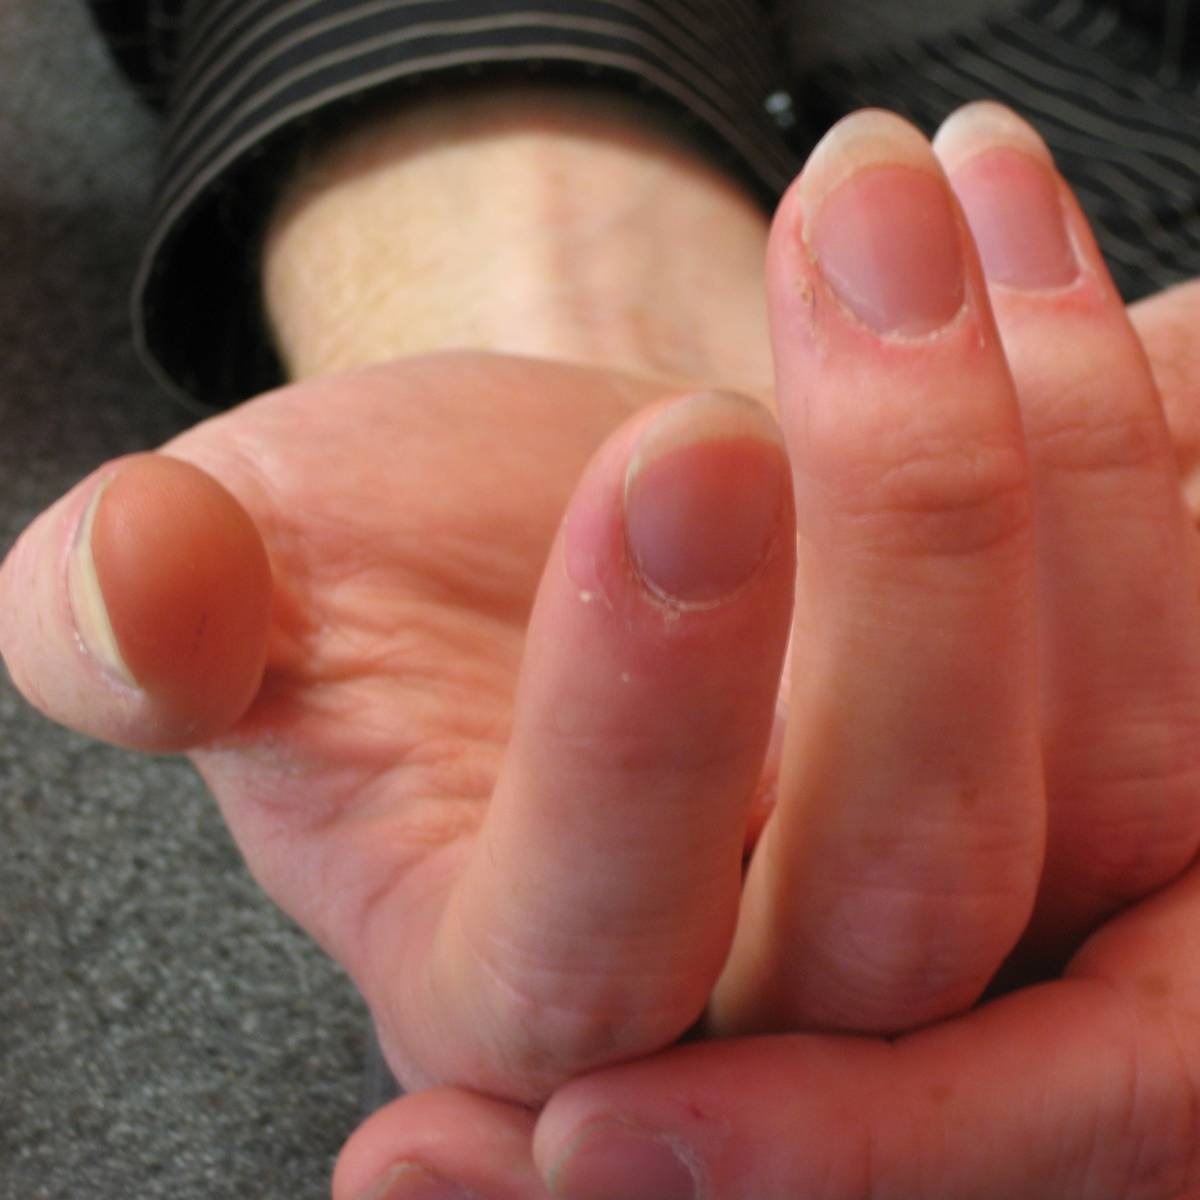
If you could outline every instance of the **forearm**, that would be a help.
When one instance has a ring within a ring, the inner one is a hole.
[[[675,379],[758,387],[771,378],[761,281],[767,217],[743,190],[650,107],[607,92],[539,85],[471,91],[378,116],[324,145],[300,164],[273,217],[264,248],[263,275],[266,310],[287,369],[296,378],[431,350],[468,347],[562,359]]]

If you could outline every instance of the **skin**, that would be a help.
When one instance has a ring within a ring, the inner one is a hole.
[[[1082,268],[1072,293],[990,289],[958,219],[967,301],[953,333],[880,340],[843,311],[806,250],[805,223],[832,183],[809,173],[782,203],[766,258],[775,387],[798,507],[779,509],[763,563],[744,586],[706,606],[671,603],[635,568],[623,530],[626,469],[660,419],[684,427],[683,447],[751,436],[760,480],[779,467],[780,443],[733,401],[687,406],[699,378],[761,392],[761,358],[711,342],[693,352],[675,326],[617,343],[656,347],[639,373],[595,365],[614,344],[606,321],[583,365],[455,351],[355,369],[381,355],[375,334],[357,349],[347,331],[302,381],[187,432],[154,459],[108,464],[30,527],[0,573],[0,647],[19,687],[54,718],[126,745],[189,747],[262,884],[351,971],[372,1006],[390,1062],[409,1086],[442,1085],[383,1109],[348,1143],[333,1183],[336,1200],[353,1200],[391,1173],[389,1197],[416,1186],[408,1161],[487,1196],[586,1195],[563,1157],[606,1120],[683,1146],[701,1194],[713,1200],[746,1196],[1183,1197],[1200,1187],[1191,1103],[1200,1067],[1192,1013],[1197,995],[1194,773],[1184,753],[1145,757],[1145,747],[1190,747],[1200,718],[1193,524],[1179,486],[1195,461],[1186,324],[1196,293],[1162,297],[1130,325],[1064,187],[1063,201]],[[200,469],[238,502],[261,541],[241,537],[241,519],[213,523],[214,559],[262,599],[261,555],[271,566],[269,617],[261,636],[214,645],[210,670],[241,680],[266,663],[251,702],[186,715],[137,656],[133,688],[77,649],[61,558],[99,487],[98,529],[141,521],[147,564],[92,550],[115,632],[134,626],[157,535],[187,513],[229,510],[191,474],[176,512],[134,500],[176,462]],[[655,144],[634,148],[659,183],[675,167],[712,200],[706,220],[748,219],[716,174]],[[884,152],[940,179],[932,151],[898,121],[876,130]],[[1099,396],[1045,452],[1037,423],[1060,396]],[[718,457],[680,453],[672,461],[683,486],[709,497],[721,482]],[[747,228],[719,301],[738,311],[755,293]],[[1146,432],[1140,454],[1117,463],[1100,431],[1122,421]],[[1018,963],[1021,986],[985,1005],[976,1002],[1005,959]],[[930,435],[990,451],[965,475],[961,455],[927,456]],[[1128,862],[1129,828],[1151,811],[1156,853]],[[796,586],[790,697],[782,717],[774,709]],[[29,588],[51,596],[52,636],[29,629]],[[741,853],[756,832],[755,803],[777,796],[743,884]],[[734,1036],[670,1048],[707,1007],[710,1032]],[[1103,537],[1088,519],[1103,488],[1114,488]],[[1143,639],[1114,639],[1136,601]],[[282,345],[296,328],[277,295],[272,307]],[[1085,685],[1100,674],[1112,703],[1096,710]],[[960,889],[984,871],[991,882],[977,905]],[[1050,961],[1067,964],[1055,982],[1027,984]],[[904,814],[916,809],[929,837],[907,838]],[[1055,650],[1082,637],[1087,657]],[[503,328],[479,339],[503,349]]]

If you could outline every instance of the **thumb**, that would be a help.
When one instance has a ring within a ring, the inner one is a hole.
[[[143,454],[116,460],[100,468],[37,518],[23,533],[0,569],[0,651],[19,691],[47,716],[78,731],[133,749],[171,751],[199,745],[226,730],[245,713],[258,689],[264,667],[271,594],[270,570],[261,537],[248,514],[229,492],[201,469],[161,454]]]

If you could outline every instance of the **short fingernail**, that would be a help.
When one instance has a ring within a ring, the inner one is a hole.
[[[92,535],[96,516],[109,482],[105,480],[97,488],[82,516],[68,557],[67,570],[68,593],[77,633],[86,650],[100,666],[126,684],[137,687],[137,682],[123,658],[116,639],[98,577],[92,547]]]
[[[693,1200],[698,1194],[696,1179],[682,1152],[664,1137],[616,1121],[605,1119],[586,1126],[569,1145],[547,1179],[552,1193],[559,1200]]]
[[[393,1166],[366,1192],[359,1196],[357,1200],[480,1200],[476,1195],[448,1181],[422,1164],[411,1162],[402,1162]]]
[[[946,122],[935,141],[966,215],[987,277],[991,282],[1027,290],[1044,290],[1067,286],[1079,276],[1079,264],[1069,236],[1058,183],[1049,152],[1035,131],[1008,109],[993,103],[978,103],[962,109]]]
[[[818,146],[809,160],[799,185],[807,247],[818,270],[841,304],[869,329],[881,336],[916,337],[930,334],[948,324],[962,308],[965,294],[964,262],[959,227],[948,185],[924,137],[913,127],[892,114],[868,110],[841,121]]]
[[[755,575],[773,548],[788,487],[788,469],[778,429],[764,406],[733,393],[713,392],[691,396],[665,409],[641,436],[627,470],[625,490],[625,522],[627,543],[632,561],[650,590],[680,605],[711,605],[734,594]]]

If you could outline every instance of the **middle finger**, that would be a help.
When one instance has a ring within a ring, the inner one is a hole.
[[[966,224],[926,140],[905,121],[868,111],[845,120],[828,135],[781,206],[768,253],[768,284],[780,406],[793,466],[800,538],[790,720],[776,807],[750,865],[735,948],[713,1003],[712,1020],[722,1030],[812,1026],[886,1031],[928,1021],[972,1004],[1020,933],[1029,913],[1041,865],[1045,818],[1037,733],[1032,503],[1017,403]]]

